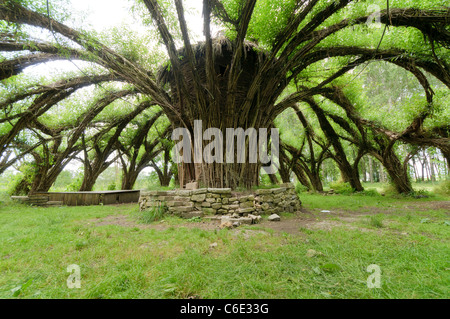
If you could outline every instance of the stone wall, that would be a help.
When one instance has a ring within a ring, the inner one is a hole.
[[[250,194],[233,192],[228,188],[204,188],[192,190],[150,191],[141,191],[139,202],[140,209],[143,210],[164,204],[172,214],[185,218],[189,218],[206,215],[227,215],[242,216],[279,213],[284,212],[293,212],[300,209],[301,203],[295,191],[293,184],[287,183],[278,188],[266,189],[259,189]]]

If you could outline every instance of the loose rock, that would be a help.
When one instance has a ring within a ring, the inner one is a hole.
[[[279,221],[281,220],[280,216],[276,214],[273,214],[269,216],[268,219],[270,221]]]
[[[229,221],[225,221],[227,222],[222,222],[219,227],[222,229],[225,228],[229,229],[233,228],[233,224]]]
[[[255,224],[260,222],[261,220],[261,216],[249,214],[247,217],[252,219],[252,223],[254,223]]]
[[[208,246],[211,248],[213,248],[217,247],[218,243],[217,245],[217,242],[213,242],[215,243],[212,243]]]
[[[253,220],[252,218],[246,217],[241,217],[240,219],[239,217],[239,222],[242,224],[250,224],[248,225],[252,224]]]

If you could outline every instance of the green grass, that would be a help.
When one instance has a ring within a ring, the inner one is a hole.
[[[168,224],[164,229],[153,229],[141,224],[137,205],[38,208],[20,205],[5,201],[0,209],[0,298],[185,298],[191,296],[205,298],[449,298],[450,277],[448,212],[441,209],[419,210],[405,209],[404,205],[437,199],[396,198],[377,196],[327,196],[302,194],[303,205],[320,219],[320,209],[338,209],[348,211],[367,211],[371,209],[390,208],[394,213],[377,213],[370,217],[362,216],[351,224],[353,228],[335,227],[330,230],[300,228],[297,235],[260,230],[261,226],[243,226],[236,230],[207,230],[182,226],[193,222],[170,217],[154,222]],[[79,264],[81,272],[81,289],[69,289],[66,283],[68,276],[67,265]],[[366,270],[370,264],[380,265],[381,273],[381,289],[369,289],[366,284],[369,274]],[[125,215],[137,223],[133,226],[100,223],[110,218]],[[322,253],[311,257],[306,256],[309,249]],[[282,218],[294,218],[295,214],[282,214]],[[216,248],[210,248],[210,243],[218,243]]]
[[[383,223],[384,215],[378,214],[380,215],[367,216],[369,225],[376,228],[382,228],[386,226]]]
[[[143,223],[151,223],[157,221],[162,220],[167,211],[167,207],[164,205],[159,205],[161,206],[154,207],[150,209],[146,210],[139,214],[138,219]]]
[[[422,198],[416,199],[408,196],[400,195],[383,196],[377,193],[373,193],[370,189],[361,193],[355,193],[347,195],[338,194],[330,195],[326,195],[315,193],[300,193],[299,195],[306,208],[320,208],[324,209],[339,208],[352,210],[364,208],[370,209],[371,208],[387,208],[385,209],[393,208],[407,204],[409,202],[421,202],[442,201],[446,201],[450,200],[449,196],[442,195],[438,194],[428,193],[426,198]]]
[[[438,182],[412,182],[412,186],[415,191],[422,191],[433,192],[435,188],[445,183],[445,181],[440,181]],[[391,187],[388,183],[383,183],[377,182],[379,183],[362,183],[363,187],[367,190],[373,189],[380,193],[384,192]]]

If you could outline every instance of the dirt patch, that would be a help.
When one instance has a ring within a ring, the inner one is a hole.
[[[187,221],[181,224],[172,225],[168,223],[163,220],[154,222],[150,224],[142,224],[137,222],[136,219],[128,215],[115,215],[113,216],[108,216],[99,220],[90,220],[87,224],[93,224],[96,226],[115,225],[125,227],[135,227],[141,229],[148,229],[165,230],[171,227],[178,228],[182,227],[189,228],[197,228],[207,230],[213,230],[219,228],[219,221],[213,221],[203,220],[199,222],[189,222]]]
[[[263,228],[268,228],[273,230],[277,233],[287,233],[296,235],[303,234],[303,229],[314,230],[322,230],[329,231],[337,227],[344,227],[350,229],[355,229],[359,228],[350,224],[350,223],[355,221],[360,217],[343,218],[335,219],[331,219],[326,216],[319,218],[298,217],[281,219],[283,220],[276,222],[263,221],[259,226]]]
[[[135,220],[131,219],[130,216],[126,215],[112,215],[114,216],[109,216],[102,218],[98,220],[91,220],[87,223],[90,224],[95,224],[96,226],[115,225],[126,227],[134,227],[138,225]]]
[[[297,235],[304,235],[304,229],[315,230],[324,230],[329,231],[337,227],[344,227],[348,229],[358,229],[362,231],[373,231],[370,229],[354,225],[354,223],[366,216],[382,213],[387,214],[403,211],[447,210],[450,214],[450,201],[428,201],[426,202],[409,202],[403,206],[386,208],[375,207],[363,208],[357,211],[334,210],[327,212],[321,213],[320,210],[312,211],[304,208],[294,216],[290,216],[286,218],[281,217],[281,221],[271,222],[265,219],[260,223],[254,226],[259,229],[252,230],[248,228],[244,229],[238,228],[232,230],[234,235],[242,235],[247,239],[254,235],[261,233],[266,233],[270,230],[276,233],[287,233]],[[87,223],[97,226],[112,225],[116,225],[124,227],[133,227],[141,229],[146,229],[165,230],[169,228],[179,228],[184,227],[190,229],[194,228],[211,231],[220,229],[220,221],[212,219],[203,219],[198,222],[192,222],[186,221],[179,224],[170,224],[164,221],[160,221],[149,224],[139,224],[136,219],[128,215],[115,215],[95,220],[91,220]]]
[[[419,201],[415,202],[411,202],[404,205],[403,208],[410,210],[410,209],[426,211],[429,210],[444,210],[448,212],[450,215],[450,201],[426,201],[422,202]]]
[[[325,215],[323,220],[316,217],[311,212],[301,213],[295,217],[283,218],[277,222],[272,222],[265,220],[255,226],[261,229],[256,230],[237,228],[232,230],[235,236],[242,234],[246,239],[254,235],[261,233],[268,233],[264,229],[276,231],[274,233],[279,233],[302,234],[301,228],[330,230],[335,227],[340,226],[346,226],[346,224],[341,222],[329,219]],[[134,218],[127,215],[115,215],[113,216],[108,216],[99,220],[90,220],[88,224],[93,224],[96,226],[115,225],[125,227],[135,227],[141,229],[146,229],[165,230],[169,228],[179,228],[183,227],[191,229],[195,228],[210,231],[220,229],[220,220],[203,220],[199,222],[185,222],[178,224],[169,224],[163,221],[160,221],[149,224],[139,224]]]

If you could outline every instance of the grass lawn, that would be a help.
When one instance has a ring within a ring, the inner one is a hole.
[[[437,181],[439,182],[412,182],[412,186],[414,190],[419,191],[423,191],[432,192],[437,188],[444,183],[441,181]],[[368,190],[372,189],[377,191],[377,192],[381,193],[386,191],[386,189],[392,189],[394,188],[387,183],[362,183],[364,189]]]
[[[183,220],[167,216],[164,220],[146,224],[141,222],[137,205],[38,208],[25,206],[4,201],[0,208],[0,298],[294,298],[450,298],[450,251],[449,246],[450,224],[450,198],[438,196],[418,199],[383,196],[358,196],[301,194],[304,210],[295,214],[282,214],[282,222],[264,221],[259,225],[243,226],[230,230],[218,228],[214,222],[202,220]],[[81,289],[69,289],[67,267],[73,264],[80,266]],[[372,274],[366,270],[370,264],[379,265],[381,272],[381,288],[367,288],[367,279]]]

